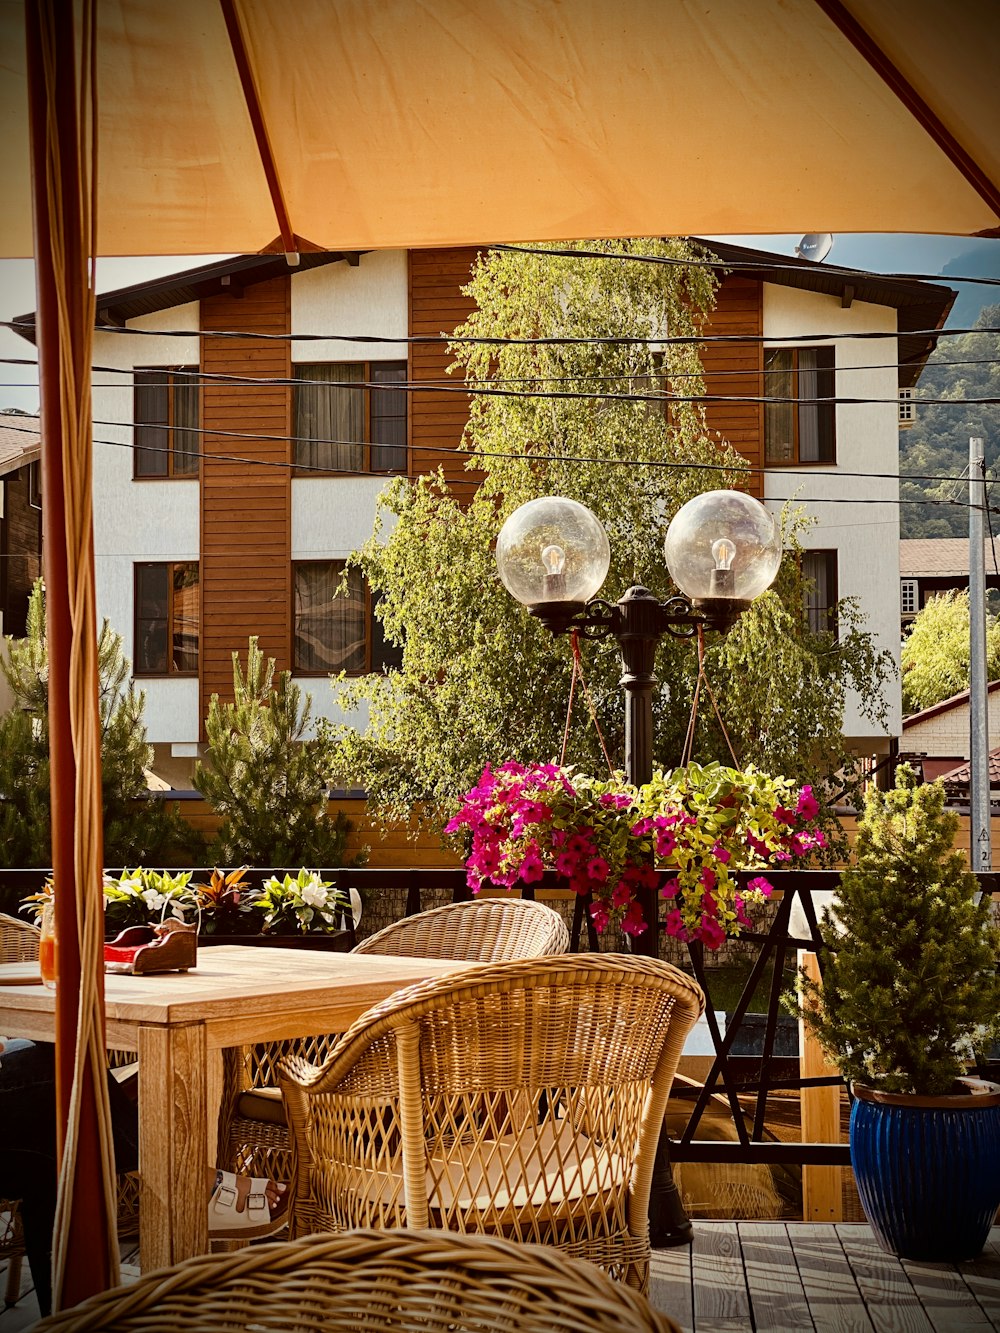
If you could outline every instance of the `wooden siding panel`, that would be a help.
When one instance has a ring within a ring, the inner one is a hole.
[[[245,654],[249,637],[257,634],[263,654],[274,657],[279,670],[290,667],[291,563],[291,486],[290,451],[291,391],[288,385],[244,385],[207,380],[203,390],[204,457],[201,492],[201,596],[202,600],[201,717],[205,718],[212,693],[232,699],[232,652]],[[290,332],[290,278],[283,277],[255,285],[242,296],[216,296],[201,302],[201,359],[204,372],[278,380],[291,378],[290,342],[279,337],[274,342],[212,336],[213,330],[284,335]]]
[[[480,248],[471,247],[436,250],[414,250],[409,253],[409,327],[411,336],[449,333],[469,315],[475,306],[471,299],[462,295],[460,288],[469,281],[470,269]],[[448,480],[468,481],[463,456],[453,453],[459,447],[468,414],[468,397],[460,393],[434,393],[431,388],[409,395],[410,476],[431,472],[442,466]],[[444,341],[437,343],[417,343],[410,346],[409,378],[414,381],[435,381],[447,384],[461,384],[461,377],[445,374],[452,358]]]
[[[706,343],[701,348],[707,394],[711,395],[758,396],[763,382],[763,346],[758,340],[745,343]],[[727,275],[720,285],[717,305],[705,327],[706,334],[744,335],[753,340],[759,339],[763,331],[762,286],[759,281]],[[755,469],[763,468],[763,407],[756,403],[710,403],[706,403],[706,419],[709,430],[732,444]],[[751,475],[746,489],[758,497],[763,496],[763,475],[758,472]]]

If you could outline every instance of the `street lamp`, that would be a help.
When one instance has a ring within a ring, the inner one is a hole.
[[[740,491],[720,490],[702,494],[682,506],[668,527],[664,547],[668,570],[683,595],[660,601],[645,587],[633,586],[615,604],[596,598],[610,565],[610,545],[604,528],[587,506],[562,497],[545,497],[522,504],[505,522],[497,540],[496,557],[500,578],[512,595],[555,634],[575,629],[587,638],[616,638],[621,652],[626,700],[625,761],[627,779],[637,786],[649,781],[652,773],[652,701],[655,647],[665,632],[680,638],[692,637],[700,626],[724,632],[776,576],[781,557],[781,534],[772,514],[760,501]],[[657,950],[655,918],[643,904],[650,931],[640,940],[654,956]]]
[[[496,557],[500,578],[511,594],[556,635],[574,630],[591,639],[615,638],[621,652],[625,698],[625,763],[627,780],[639,787],[652,778],[654,665],[656,646],[663,635],[692,638],[700,626],[724,632],[776,576],[782,555],[779,526],[762,503],[740,491],[720,490],[703,494],[683,505],[669,525],[665,540],[666,565],[681,594],[661,601],[642,585],[629,588],[616,604],[596,598],[610,567],[610,546],[604,527],[587,507],[567,498],[545,497],[522,504],[505,522],[497,540]],[[650,1234],[655,1246],[689,1242],[692,1231],[672,1178],[665,1134],[661,1134],[654,1170],[650,1203]],[[631,942],[636,953],[658,957],[658,908],[655,888],[639,890],[647,930]]]

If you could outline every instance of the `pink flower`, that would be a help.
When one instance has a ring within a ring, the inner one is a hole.
[[[643,916],[642,907],[637,901],[633,900],[630,904],[621,922],[621,928],[623,932],[631,937],[635,937],[645,932],[647,925]]]
[[[631,803],[631,798],[627,795],[623,793],[609,793],[602,793],[599,798],[599,804],[606,807],[611,807],[617,809],[626,809]]]
[[[603,933],[609,922],[609,914],[606,905],[598,900],[590,904],[589,911],[592,921],[598,933]]]
[[[712,856],[723,865],[727,864],[731,859],[731,853],[717,841],[712,850]]]
[[[706,891],[713,889],[716,885],[717,879],[715,872],[708,867],[704,867],[701,872],[699,879]]]
[[[660,896],[666,899],[674,898],[678,894],[680,887],[679,879],[675,876],[666,880],[660,891]]]
[[[596,856],[589,861],[586,868],[588,877],[601,883],[603,883],[607,880],[610,869],[608,862],[602,857]]]
[[[812,793],[812,786],[804,785],[801,789],[796,808],[796,812],[806,820],[811,820],[818,814],[819,805]]]
[[[611,898],[613,904],[617,907],[623,907],[631,901],[632,893],[630,885],[623,879],[619,881],[613,890]]]
[[[680,909],[675,909],[667,914],[664,928],[667,934],[686,942],[690,937],[688,932],[684,924],[682,915]]]
[[[716,918],[706,913],[702,918],[700,926],[697,933],[702,942],[709,948],[714,950],[719,948],[725,941],[725,933]]]
[[[577,863],[576,857],[567,852],[562,852],[556,857],[555,864],[555,868],[558,873],[568,877],[572,875],[575,871]]]
[[[519,873],[520,879],[527,883],[537,882],[542,879],[544,872],[544,866],[535,844],[531,844],[522,861]]]
[[[773,887],[765,878],[758,876],[748,882],[747,886],[748,890],[756,891],[765,897],[769,897],[773,891]]]

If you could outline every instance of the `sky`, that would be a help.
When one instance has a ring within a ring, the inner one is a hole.
[[[955,283],[952,276],[989,277],[1000,283],[1000,239],[916,235],[842,234],[835,236],[827,263],[888,273],[940,275],[961,293],[948,322],[955,328],[972,324],[982,305],[1000,302],[1000,286]],[[99,259],[97,291],[107,291],[207,263],[221,256],[144,257]],[[0,322],[33,310],[35,306],[34,273],[32,260],[0,260]],[[34,413],[38,407],[37,371],[32,366],[10,365],[4,361],[0,363],[0,409],[15,408]],[[770,236],[734,236],[718,238],[783,255],[792,255],[800,239],[799,234]],[[0,328],[0,358],[34,359],[35,347],[9,330]]]

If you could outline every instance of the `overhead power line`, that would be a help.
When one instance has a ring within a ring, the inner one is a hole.
[[[631,335],[609,335],[585,337],[559,336],[524,338],[456,335],[452,333],[400,335],[387,335],[328,333],[270,333],[240,330],[154,330],[108,325],[95,325],[95,332],[117,336],[159,338],[214,338],[271,343],[337,342],[364,345],[429,345],[446,344],[491,346],[650,346],[654,347],[734,344],[779,346],[852,341],[866,341],[921,337],[934,338],[1000,333],[1000,327],[926,329],[898,331],[827,332],[778,336],[743,334],[697,334],[642,337]],[[34,332],[34,324],[28,321],[0,321],[0,325],[16,332]]]

